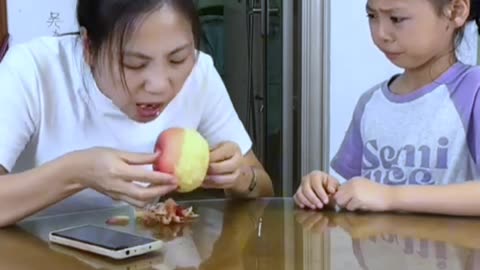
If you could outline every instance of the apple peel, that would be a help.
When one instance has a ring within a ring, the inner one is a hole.
[[[199,216],[199,215],[193,212],[193,207],[188,207],[186,208],[179,205],[172,199],[169,199],[164,202],[162,202],[148,206],[144,209],[137,212],[137,219],[141,222],[146,226],[152,226],[160,224],[164,225],[188,223]]]

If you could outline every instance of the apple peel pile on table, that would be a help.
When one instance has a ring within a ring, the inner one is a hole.
[[[183,207],[179,205],[172,199],[169,199],[164,202],[161,202],[154,204],[148,206],[143,209],[136,211],[136,220],[146,226],[153,226],[161,224],[164,225],[189,223],[199,216],[194,212],[192,207]],[[109,219],[105,222],[109,225],[122,226],[128,225],[130,218],[127,216],[116,216]]]
[[[178,224],[188,223],[199,216],[194,212],[192,207],[183,207],[179,205],[172,199],[168,199],[163,203],[161,202],[147,207],[143,210],[137,212],[137,219],[143,222],[144,226],[152,226],[158,224],[168,225],[173,223]]]

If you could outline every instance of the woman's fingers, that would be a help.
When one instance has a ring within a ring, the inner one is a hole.
[[[125,180],[130,181],[140,181],[149,183],[153,185],[177,185],[178,183],[177,179],[172,175],[159,172],[155,171],[148,170],[140,166],[136,166],[126,165],[120,171],[118,176]]]
[[[149,202],[154,200],[157,198],[165,195],[176,190],[178,187],[175,185],[152,185],[148,187],[143,187],[134,183],[130,182],[122,181],[118,181],[113,190],[108,192],[116,193],[120,196],[125,196],[132,199],[138,201],[145,202]],[[125,199],[125,197],[122,197],[118,199]]]

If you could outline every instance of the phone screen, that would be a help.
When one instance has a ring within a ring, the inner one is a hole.
[[[147,238],[113,230],[110,229],[92,225],[86,225],[58,232],[53,232],[52,235],[61,237],[101,247],[115,251],[155,242],[155,240]]]

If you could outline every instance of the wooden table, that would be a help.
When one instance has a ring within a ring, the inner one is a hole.
[[[245,202],[224,200],[192,201],[183,203],[193,206],[200,215],[199,219],[187,226],[161,226],[151,229],[132,221],[128,226],[114,228],[159,238],[165,241],[164,249],[148,255],[124,261],[116,261],[48,243],[47,236],[49,231],[69,226],[87,223],[104,225],[107,218],[117,215],[135,216],[134,209],[128,206],[81,213],[47,217],[24,222],[15,227],[0,230],[0,269],[12,270],[29,269],[211,269],[265,269],[269,270],[286,269],[400,269],[480,269],[480,219],[425,216],[378,214],[354,214],[338,212],[309,212],[298,210],[290,199],[269,199]]]

